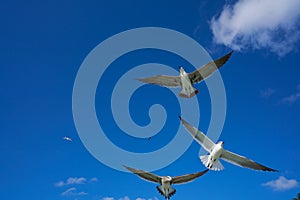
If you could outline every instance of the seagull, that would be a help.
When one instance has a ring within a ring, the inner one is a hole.
[[[232,164],[242,167],[244,167],[256,170],[269,171],[274,171],[278,172],[278,171],[262,165],[256,162],[245,157],[223,149],[223,145],[224,143],[225,142],[221,141],[216,144],[212,141],[203,133],[195,127],[192,126],[179,116],[180,119],[182,123],[186,129],[203,148],[210,154],[199,157],[202,162],[208,169],[218,171],[225,169],[219,160],[219,158],[220,158]]]
[[[63,136],[63,140],[64,140],[72,142],[72,139],[68,137],[65,136],[64,138]]]
[[[198,93],[197,89],[193,87],[193,84],[200,82],[205,79],[209,76],[215,71],[227,62],[227,61],[231,56],[233,52],[232,50],[231,52],[224,56],[214,61],[208,63],[204,65],[198,69],[190,73],[186,73],[182,66],[179,67],[180,72],[180,76],[167,76],[163,75],[155,76],[147,78],[140,78],[136,80],[138,80],[145,83],[154,84],[166,87],[181,87],[181,91],[178,95],[181,97],[186,98],[190,98],[194,96]]]
[[[124,166],[126,169],[137,175],[144,180],[156,183],[159,183],[160,185],[156,187],[159,193],[165,197],[165,199],[170,199],[170,197],[176,193],[176,189],[172,188],[171,184],[180,184],[190,182],[199,177],[203,175],[210,170],[207,169],[201,172],[179,176],[172,177],[168,176],[160,176],[141,170],[134,169],[126,166]]]

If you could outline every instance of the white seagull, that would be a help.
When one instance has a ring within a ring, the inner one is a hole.
[[[159,193],[165,197],[165,199],[170,199],[170,197],[176,193],[176,189],[172,188],[171,184],[180,184],[190,182],[199,177],[205,174],[208,170],[208,169],[205,170],[201,172],[179,176],[172,177],[168,176],[159,176],[152,173],[141,170],[138,170],[125,166],[124,167],[144,180],[156,183],[159,183],[160,185],[156,187]]]
[[[222,164],[220,163],[219,158],[220,158],[232,164],[243,167],[250,168],[255,170],[270,171],[278,171],[262,165],[245,157],[231,152],[224,149],[223,150],[223,146],[224,142],[221,141],[216,144],[212,141],[203,133],[195,127],[192,126],[183,119],[180,116],[180,119],[182,123],[187,130],[200,145],[209,153],[208,155],[200,156],[200,159],[205,166],[209,169],[217,171],[223,170],[224,168]]]
[[[63,136],[63,140],[70,141],[72,142],[72,139],[68,137],[65,136],[64,138]]]
[[[209,76],[215,71],[227,62],[227,61],[230,57],[232,55],[233,51],[231,51],[231,52],[224,56],[214,61],[208,63],[204,65],[198,69],[190,73],[186,73],[183,67],[179,67],[180,71],[180,76],[168,76],[162,75],[146,78],[140,78],[136,80],[138,80],[145,83],[154,84],[166,87],[181,87],[181,91],[178,95],[181,97],[186,98],[190,98],[194,96],[198,93],[197,89],[193,87],[193,84],[200,82]]]

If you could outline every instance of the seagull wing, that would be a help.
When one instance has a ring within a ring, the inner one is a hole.
[[[256,162],[245,157],[231,152],[226,150],[223,150],[221,157],[221,158],[230,163],[239,166],[249,168],[256,170],[269,171],[278,171],[262,165]]]
[[[147,181],[158,183],[161,183],[161,177],[156,175],[149,172],[148,172],[141,170],[134,169],[126,166],[124,166],[126,169],[137,175],[141,178]]]
[[[166,87],[179,87],[181,84],[180,77],[178,76],[170,76],[158,75],[160,76],[156,76],[147,78],[140,78],[136,80],[138,80],[145,83],[154,84]]]
[[[218,69],[225,64],[232,54],[233,52],[232,50],[231,52],[224,56],[218,59],[208,63],[204,65],[198,69],[190,73],[189,76],[190,79],[193,84],[199,82],[203,80],[209,76],[216,70]]]
[[[190,182],[199,177],[203,175],[210,170],[208,169],[205,170],[201,172],[190,174],[188,174],[180,176],[176,176],[172,178],[172,183],[175,184],[180,184]]]
[[[193,137],[206,151],[211,152],[215,145],[215,143],[209,139],[206,135],[195,127],[192,126],[188,123],[182,118],[180,116],[180,119],[182,123],[186,129]]]

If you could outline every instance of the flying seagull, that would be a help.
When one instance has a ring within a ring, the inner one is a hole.
[[[72,142],[72,139],[68,137],[65,136],[64,138],[63,136],[63,140],[70,141]]]
[[[220,158],[232,164],[243,167],[250,168],[255,170],[270,171],[278,171],[262,165],[245,157],[231,152],[224,149],[223,150],[223,146],[224,142],[221,141],[216,144],[212,141],[203,133],[195,127],[192,126],[183,119],[179,117],[182,123],[187,130],[202,147],[209,153],[208,155],[200,156],[200,159],[205,166],[209,169],[217,171],[223,170],[224,168],[222,164],[220,163],[219,158]]]
[[[183,67],[179,67],[180,71],[180,75],[178,76],[167,76],[163,75],[155,76],[147,78],[140,78],[136,80],[138,80],[145,83],[154,84],[166,87],[181,87],[181,91],[178,95],[181,97],[186,98],[190,98],[194,96],[198,93],[197,89],[193,87],[193,84],[200,82],[209,76],[215,71],[227,62],[227,61],[230,57],[232,55],[233,51],[231,51],[231,52],[224,56],[214,61],[208,63],[204,65],[198,69],[190,73],[186,73]]]
[[[205,170],[201,172],[179,176],[172,177],[168,176],[159,176],[152,173],[141,170],[134,169],[126,166],[124,166],[126,169],[137,175],[144,180],[156,183],[159,183],[160,185],[156,187],[159,193],[165,197],[165,199],[170,199],[170,197],[176,193],[176,189],[172,188],[171,184],[180,184],[190,182],[199,177],[205,174],[208,170],[208,169]]]

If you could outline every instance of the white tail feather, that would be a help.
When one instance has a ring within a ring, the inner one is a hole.
[[[224,169],[224,168],[220,161],[218,160],[214,162],[212,168],[211,166],[211,170],[218,171],[220,171]]]
[[[161,185],[156,187],[159,193],[165,197],[166,199],[170,199],[170,197],[176,193],[176,190],[175,189],[171,187],[168,189],[165,188]]]
[[[208,167],[209,163],[209,155],[202,155],[204,156],[200,156],[200,159],[205,166]]]
[[[218,160],[215,161],[211,167],[211,165],[209,157],[209,155],[202,155],[204,156],[200,156],[200,159],[202,162],[208,169],[216,171],[220,171],[224,169],[224,168],[220,161]]]

